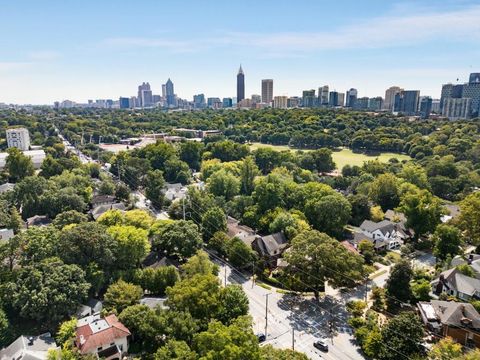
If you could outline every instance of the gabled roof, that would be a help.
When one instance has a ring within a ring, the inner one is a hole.
[[[40,226],[47,225],[51,223],[51,221],[47,216],[43,215],[36,215],[31,217],[26,220],[27,226]]]
[[[458,269],[454,268],[448,270],[441,273],[439,279],[435,280],[434,283],[437,283],[442,280],[446,282],[457,291],[464,294],[471,296],[477,293],[480,293],[480,280],[462,274]]]
[[[117,339],[123,338],[130,335],[130,331],[117,319],[116,315],[112,314],[102,319],[99,314],[98,314],[79,320],[76,332],[76,344],[82,354],[85,354],[104,346],[109,345]]]
[[[93,218],[96,220],[102,215],[106,212],[110,210],[118,210],[123,211],[127,210],[125,204],[121,203],[112,203],[114,204],[110,204],[100,205],[94,208],[91,213],[92,213]]]
[[[103,204],[114,203],[115,201],[115,196],[109,195],[96,195],[92,197],[91,203],[94,207],[95,206],[98,204]]]
[[[285,236],[281,231],[277,233],[260,237],[259,235],[255,240],[259,249],[260,253],[263,255],[273,256],[278,255],[289,245]]]
[[[378,230],[384,235],[388,234],[386,233],[392,234],[393,231],[396,231],[400,233],[405,236],[407,235],[405,231],[405,227],[403,223],[395,223],[391,221],[387,220],[383,220],[377,223],[369,220],[365,220],[360,226],[361,230],[366,231],[372,233],[377,230]]]
[[[447,301],[433,300],[430,302],[420,302],[419,305],[420,310],[424,313],[424,317],[429,321],[437,321],[444,325],[455,326],[464,328],[466,327],[474,329],[480,329],[480,315],[473,306],[471,303],[460,303],[452,301]]]
[[[251,246],[256,237],[255,231],[249,227],[245,225],[241,225],[238,220],[228,215],[227,222],[227,235],[230,237],[236,237],[242,240],[247,246]]]
[[[21,336],[8,346],[0,351],[0,360],[45,360],[47,357],[48,350],[58,348],[50,333],[45,333],[38,336]]]

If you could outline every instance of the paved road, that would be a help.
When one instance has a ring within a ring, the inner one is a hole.
[[[347,316],[343,306],[339,306],[338,300],[328,296],[319,303],[315,299],[289,295],[283,295],[256,285],[252,287],[252,282],[236,272],[230,266],[221,264],[219,278],[224,281],[226,271],[227,283],[241,284],[249,299],[250,305],[250,313],[254,321],[254,332],[259,333],[265,333],[265,318],[266,298],[268,293],[268,318],[267,339],[264,344],[270,344],[278,348],[292,348],[292,329],[295,329],[295,349],[304,353],[311,359],[348,360],[359,360],[364,359],[355,345],[351,334],[351,330],[346,323]],[[329,352],[323,352],[312,347],[315,340],[328,338]],[[328,312],[331,308],[336,330],[332,340],[329,336],[327,322],[331,317]]]

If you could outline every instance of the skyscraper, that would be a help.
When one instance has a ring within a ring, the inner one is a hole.
[[[353,108],[355,107],[355,101],[356,103],[358,93],[356,89],[352,88],[346,92],[346,107],[350,107]]]
[[[175,105],[175,100],[174,85],[170,78],[169,78],[166,83],[165,85],[166,93],[166,101],[168,106],[170,107],[170,106],[174,107],[176,104]]]
[[[205,96],[203,93],[201,94],[195,95],[193,96],[194,108],[197,109],[202,109],[206,107]]]
[[[245,78],[243,70],[241,64],[237,75],[237,101],[238,103],[245,99]]]
[[[389,88],[388,88],[385,93],[385,98],[383,108],[384,110],[393,111],[394,111],[395,100],[395,96],[400,93],[403,89],[397,86],[393,86]]]
[[[153,104],[153,97],[149,82],[143,82],[142,84],[138,86],[138,96],[139,106],[143,108],[152,106]]]
[[[333,91],[329,93],[329,100],[328,105],[332,107],[344,106],[345,95],[344,93],[340,93],[336,91]]]
[[[329,103],[329,86],[327,85],[323,85],[325,86],[320,87],[318,91],[318,97],[319,105],[322,106],[327,106]]]
[[[425,96],[421,98],[419,107],[419,111],[422,117],[422,118],[427,119],[429,118],[430,114],[432,111],[432,98],[428,96]]]
[[[394,111],[403,113],[406,115],[415,115],[418,111],[419,105],[420,91],[416,90],[405,90],[395,95],[394,107]]]
[[[262,82],[262,102],[267,104],[271,104],[273,97],[273,79],[263,79]]]
[[[302,96],[302,103],[303,107],[314,107],[316,102],[315,95],[315,90],[313,89],[311,90],[304,90]]]
[[[119,100],[119,108],[122,109],[128,109],[130,106],[130,99],[126,97],[120,97]]]

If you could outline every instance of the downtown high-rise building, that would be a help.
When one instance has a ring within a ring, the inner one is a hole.
[[[329,87],[328,85],[324,85],[318,89],[318,104],[321,106],[327,106],[329,103]]]
[[[262,82],[262,92],[261,94],[263,103],[270,105],[273,99],[273,79],[263,79]]]
[[[126,109],[130,108],[130,99],[126,97],[120,97],[119,100],[119,108],[122,109]]]
[[[346,102],[345,106],[348,107],[354,108],[357,99],[358,93],[357,89],[353,88],[352,88],[346,92]]]
[[[197,109],[202,109],[206,107],[205,95],[202,93],[203,94],[194,95],[193,98],[194,108]]]
[[[336,91],[333,91],[329,93],[329,100],[328,105],[332,107],[339,107],[344,106],[345,96],[345,94],[344,93],[340,93]]]
[[[394,111],[395,100],[395,96],[405,90],[397,86],[392,86],[385,91],[385,97],[383,105],[383,109],[389,111]]]
[[[471,73],[469,77],[469,82],[464,84],[446,84],[442,86],[442,89],[440,103],[440,110],[443,115],[448,117],[451,119],[472,118],[480,115],[480,73]],[[454,99],[456,100],[447,101],[450,99]]]
[[[304,90],[302,94],[302,106],[304,107],[311,108],[315,106],[316,104],[315,90],[313,89],[309,90]]]
[[[273,107],[279,109],[286,109],[288,106],[288,97],[286,96],[275,96],[273,102]]]
[[[241,64],[237,75],[237,102],[239,103],[243,100],[245,99],[245,76]]]
[[[419,108],[420,92],[419,90],[405,90],[395,95],[394,107],[394,111],[402,113],[406,115],[413,115],[417,114]]]
[[[143,108],[150,107],[153,105],[153,95],[150,86],[151,85],[147,82],[143,82],[142,84],[138,86],[138,95],[137,97],[139,102],[139,106]]]
[[[176,105],[174,89],[174,85],[170,78],[169,78],[166,83],[165,86],[166,98],[166,102],[168,107],[175,107]]]

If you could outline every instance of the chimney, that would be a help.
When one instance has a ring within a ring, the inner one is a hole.
[[[82,347],[83,343],[84,345],[86,341],[83,335],[80,335],[80,344]]]

